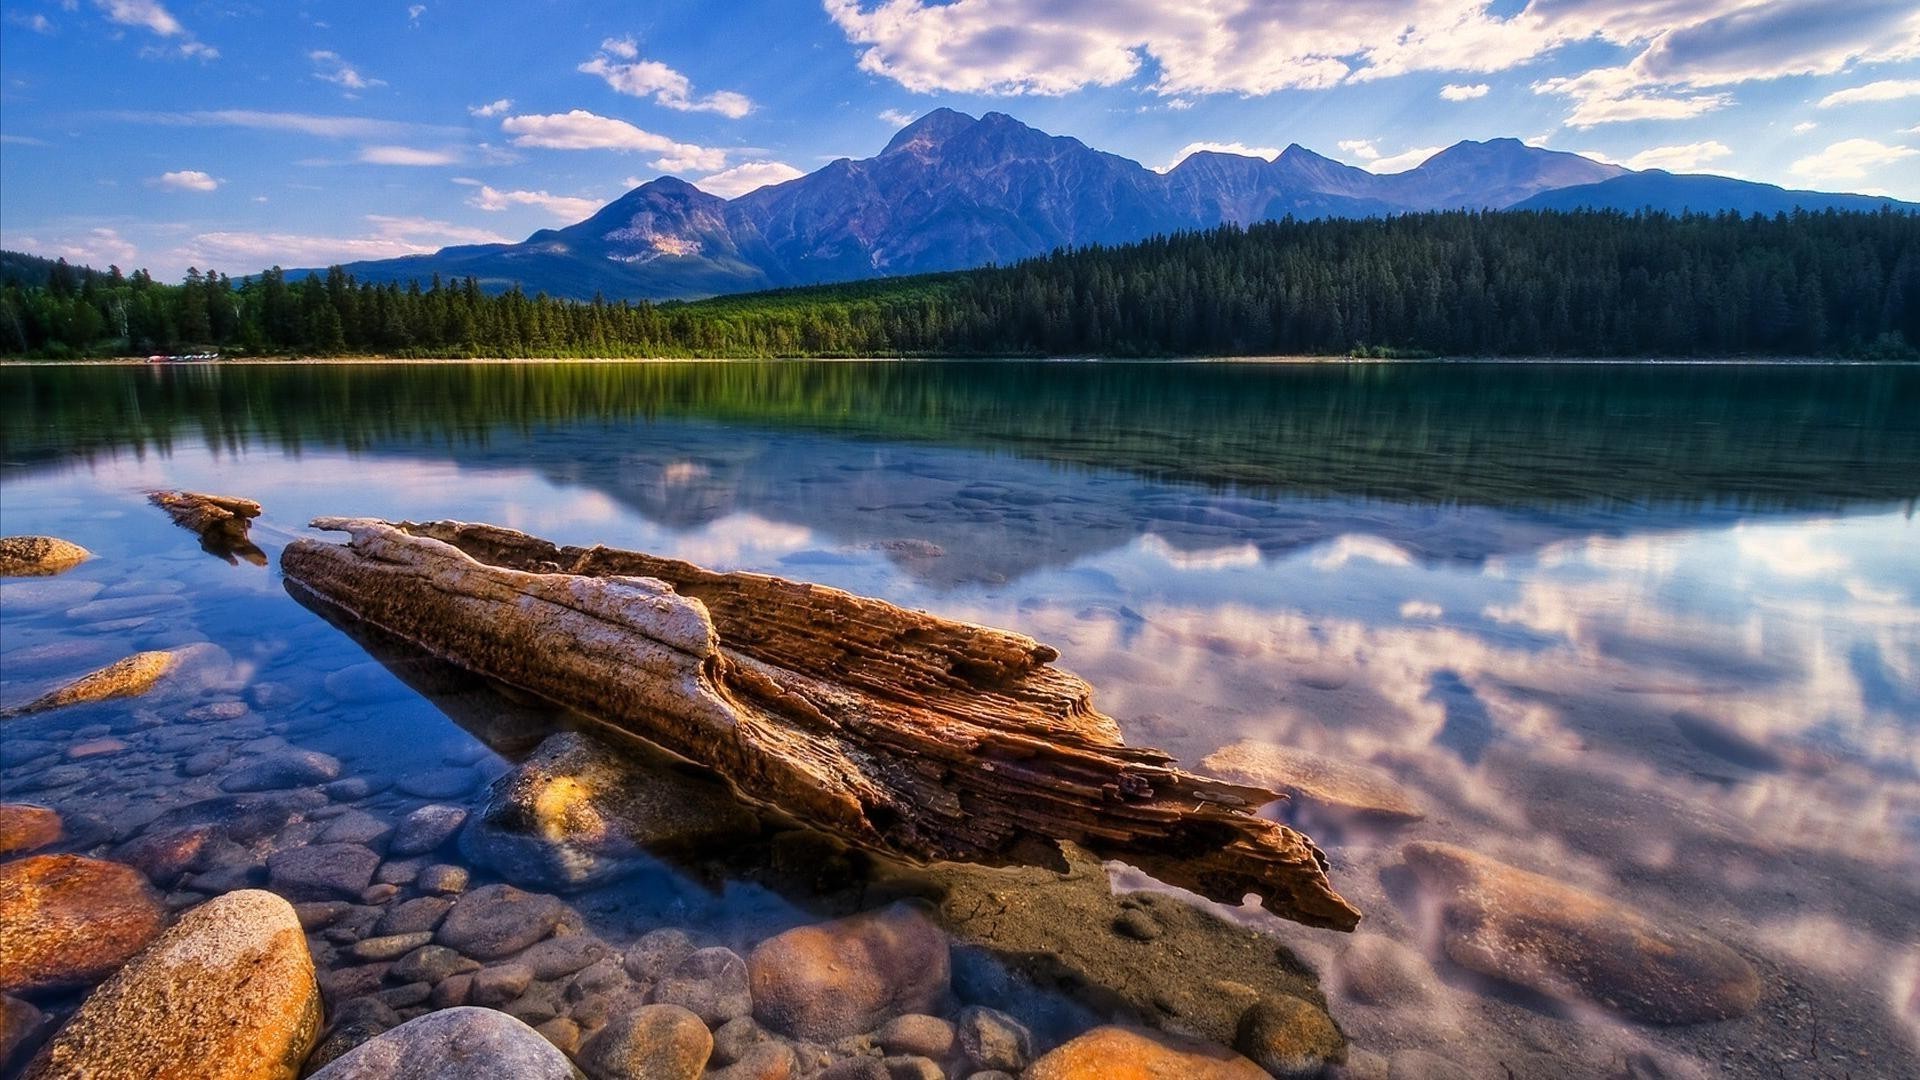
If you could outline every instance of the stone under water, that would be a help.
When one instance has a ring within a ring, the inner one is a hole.
[[[0,537],[0,577],[53,576],[69,570],[92,557],[91,552],[81,546],[57,537],[30,535]]]
[[[144,694],[179,664],[179,658],[174,652],[161,650],[138,653],[92,672],[21,705],[0,710],[0,718],[28,715],[67,706],[133,696]]]

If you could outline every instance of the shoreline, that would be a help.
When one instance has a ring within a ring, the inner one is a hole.
[[[1282,366],[1372,366],[1460,364],[1534,366],[1916,366],[1917,361],[1781,356],[1757,357],[1482,357],[1471,356],[1404,358],[1278,355],[1272,356],[1087,357],[894,356],[842,357],[773,356],[751,357],[483,357],[455,358],[360,355],[317,357],[239,357],[226,359],[155,362],[143,358],[117,357],[54,359],[0,358],[0,367],[105,366],[167,368],[193,368],[233,366],[301,366],[609,364],[878,363],[1003,363],[1088,364],[1228,364]]]

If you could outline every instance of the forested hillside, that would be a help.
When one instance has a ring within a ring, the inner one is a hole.
[[[1645,356],[1743,355],[1920,356],[1920,216],[1898,212],[1793,214],[1768,218],[1581,212],[1421,213],[1385,219],[1290,221],[1172,235],[1130,245],[1062,252],[1009,267],[725,297],[691,303],[575,303],[515,292],[489,297],[470,281],[371,285],[337,271],[293,281],[275,270],[240,284],[216,273],[191,273],[181,286],[57,265],[40,285],[9,281],[0,291],[0,349],[15,355],[62,356],[216,349],[226,354],[381,354],[401,356],[1167,355],[1368,354]]]

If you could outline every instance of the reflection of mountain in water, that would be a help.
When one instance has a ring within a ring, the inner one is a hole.
[[[529,467],[559,482],[595,489],[663,524],[688,529],[740,512],[807,526],[842,543],[878,545],[916,576],[939,584],[1005,579],[1153,534],[1180,554],[1270,556],[1354,532],[1384,537],[1420,561],[1474,561],[1574,535],[1655,529],[1764,511],[1819,512],[1908,501],[1920,492],[1920,369],[1815,366],[1319,365],[771,362],[740,364],[243,366],[165,369],[74,367],[0,370],[0,446],[10,464],[54,460],[124,446],[165,451],[176,438],[203,438],[216,449],[265,442],[291,450],[311,445],[451,459],[469,467]]]

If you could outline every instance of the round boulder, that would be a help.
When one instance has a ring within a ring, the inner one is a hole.
[[[63,830],[60,816],[54,810],[36,805],[8,803],[0,805],[0,857],[30,852],[47,846],[59,840]]]
[[[92,556],[88,550],[69,541],[55,537],[35,535],[0,536],[0,577],[53,576],[71,569]]]
[[[36,991],[91,984],[114,971],[159,934],[165,923],[165,910],[147,880],[134,869],[118,864],[71,855],[39,855],[0,864],[0,992]]]
[[[312,963],[298,918],[286,900],[256,889],[224,894],[190,911],[95,992],[39,1056],[30,1075],[35,1079],[68,1076],[192,1076],[206,1080],[293,1080],[318,1036],[322,1006]]]
[[[766,940],[754,949],[747,963],[755,1016],[769,1027],[796,1038],[823,1043],[870,1030],[898,1013],[933,1013],[950,988],[950,959],[947,939],[917,906],[904,903],[822,924],[793,929]]]
[[[1235,1048],[1280,1080],[1310,1080],[1323,1074],[1327,1066],[1344,1062],[1347,1056],[1347,1040],[1329,1014],[1319,1006],[1292,996],[1273,996],[1253,1004],[1242,1017],[1235,1040]]]
[[[521,1021],[496,1010],[473,1007],[455,1007],[424,1015],[366,1041],[311,1075],[310,1080],[495,1080],[504,1076],[520,1080],[578,1080],[580,1075],[562,1052]]]
[[[577,1056],[582,1067],[597,1080],[696,1080],[701,1076],[713,1050],[713,1039],[705,1024],[690,1011],[674,1005],[653,1004],[614,1017],[582,1045]]]
[[[1106,1026],[1089,1031],[1043,1056],[1023,1075],[1025,1080],[1271,1080],[1270,1075],[1250,1060],[1226,1048],[1199,1040],[1132,1027]]]

